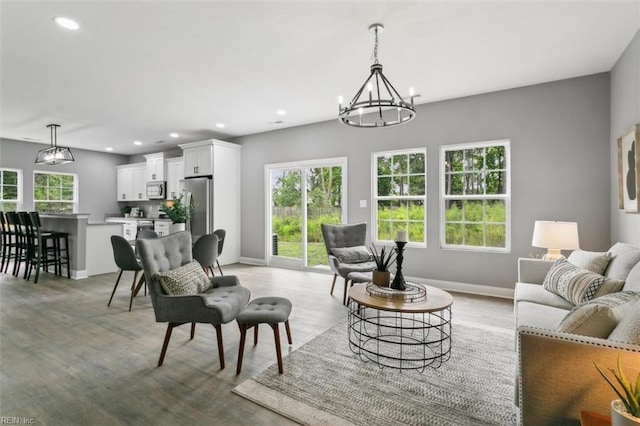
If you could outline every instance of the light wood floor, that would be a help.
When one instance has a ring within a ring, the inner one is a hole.
[[[234,387],[276,362],[271,328],[262,328],[258,346],[246,345],[242,374],[235,374],[239,335],[238,327],[234,322],[223,326],[226,368],[220,371],[213,326],[198,325],[195,339],[190,342],[188,325],[174,331],[163,367],[156,367],[166,326],[155,322],[150,298],[140,295],[134,299],[132,312],[128,312],[129,287],[133,274],[126,272],[110,307],[105,306],[118,274],[108,274],[76,281],[43,274],[38,284],[0,273],[0,417],[16,416],[34,419],[36,424],[57,425],[141,424],[286,425],[292,422],[230,392]],[[290,319],[294,345],[288,347],[283,337],[283,355],[288,354],[346,317],[346,309],[341,303],[342,281],[338,280],[334,296],[328,295],[332,276],[317,273],[241,265],[223,267],[227,275],[235,274],[252,293],[252,298],[270,295],[290,298],[294,307]],[[453,319],[513,329],[512,301],[480,296],[454,294]]]

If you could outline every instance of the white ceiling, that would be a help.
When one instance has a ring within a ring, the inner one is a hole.
[[[222,139],[337,118],[337,96],[350,100],[369,73],[373,41],[368,26],[379,21],[386,27],[380,38],[379,59],[388,78],[403,95],[412,85],[420,95],[417,104],[609,71],[640,27],[640,1],[554,1],[412,2],[206,1],[68,2],[1,1],[1,138],[49,142],[48,123],[62,124],[57,134],[60,145],[102,151],[107,147],[128,155],[158,151],[179,143],[212,137]],[[76,33],[60,28],[51,19],[56,16],[71,17],[82,26]],[[284,117],[275,114],[280,107],[288,112]],[[170,138],[169,132],[179,132],[180,138]],[[219,122],[226,123],[224,130],[214,127]],[[133,145],[134,139],[144,142],[142,146]]]

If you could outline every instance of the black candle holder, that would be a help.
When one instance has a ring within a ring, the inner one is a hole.
[[[402,270],[403,256],[404,248],[407,243],[406,241],[396,241],[396,254],[397,252],[396,262],[397,270],[393,280],[390,286],[390,288],[401,291],[403,291],[406,289],[405,282],[404,278],[402,274]]]

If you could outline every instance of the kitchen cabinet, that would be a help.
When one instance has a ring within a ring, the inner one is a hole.
[[[160,153],[155,154],[149,154],[144,156],[146,159],[146,181],[165,181],[165,161],[164,154]]]
[[[167,159],[165,164],[166,176],[166,189],[167,199],[170,200],[178,196],[184,189],[184,161],[182,157]]]
[[[135,219],[117,218],[107,218],[104,222],[111,223],[118,223],[122,225],[121,232],[121,236],[129,241],[135,240],[137,233],[137,222]]]
[[[132,164],[120,166],[117,166],[117,201],[146,201],[146,163],[138,163],[136,164]]]
[[[184,167],[184,177],[194,177],[212,175],[213,173],[213,147],[210,142],[203,145],[197,141],[193,143],[180,145],[183,149]]]
[[[161,237],[165,236],[170,234],[171,222],[170,220],[155,220],[154,223],[154,231]]]

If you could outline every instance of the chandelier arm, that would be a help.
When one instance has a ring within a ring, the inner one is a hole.
[[[397,97],[400,103],[401,104],[405,105],[407,104],[404,100],[403,98],[393,86],[389,80],[382,74],[382,79],[389,93],[392,97]]]
[[[349,108],[351,108],[356,104],[362,93],[371,79],[374,73],[372,71],[371,73],[364,83],[357,92],[356,94],[351,101],[349,105]]]
[[[380,78],[379,77],[380,73],[376,71],[376,85],[378,104],[378,114],[381,121],[383,121],[381,100],[382,100],[380,93],[380,81],[379,83]]]

